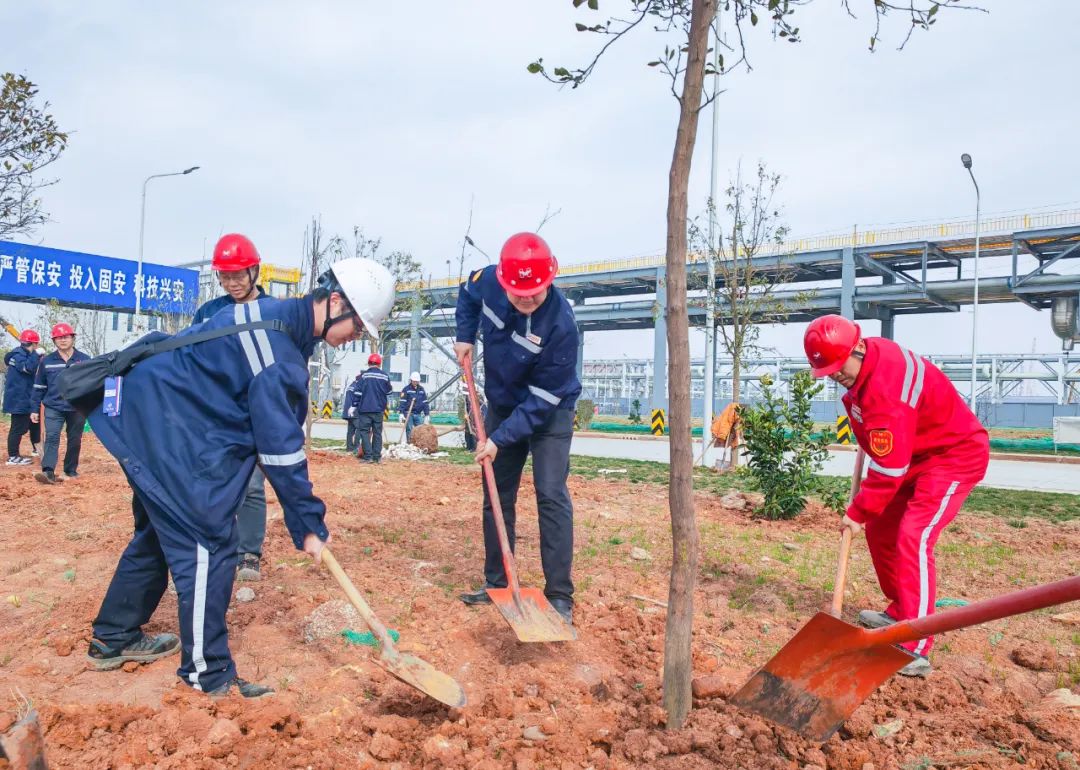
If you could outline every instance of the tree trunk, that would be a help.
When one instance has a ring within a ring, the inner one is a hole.
[[[732,387],[732,401],[739,404],[740,392],[741,362],[742,351],[737,349],[732,356],[732,374],[733,378]],[[736,428],[733,432],[734,436],[731,443],[730,467],[734,468],[739,466],[739,430]]]
[[[669,506],[672,526],[673,559],[670,578],[663,681],[663,704],[667,714],[667,728],[677,729],[683,726],[691,707],[693,596],[698,558],[698,538],[692,494],[693,451],[691,438],[690,399],[691,388],[687,301],[687,231],[688,185],[701,102],[710,25],[716,10],[716,0],[693,0],[687,59],[676,140],[669,176],[666,260],[667,284],[667,335],[669,354],[669,395],[670,463]]]

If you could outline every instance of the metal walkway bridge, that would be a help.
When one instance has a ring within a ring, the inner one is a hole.
[[[752,261],[754,273],[778,282],[772,296],[782,310],[771,319],[802,322],[833,311],[852,318],[881,320],[883,336],[893,337],[895,319],[902,315],[955,312],[973,300],[974,280],[963,277],[965,265],[974,257],[974,220],[793,241],[757,254]],[[1056,297],[1080,295],[1080,275],[1057,274],[1066,260],[1080,258],[1080,210],[985,218],[980,253],[983,258],[1008,257],[1011,268],[979,278],[979,303],[1022,302],[1038,310],[1049,308]],[[654,329],[654,361],[666,361],[666,281],[663,255],[561,266],[556,283],[573,303],[584,346],[584,333],[611,330]],[[401,287],[401,298],[420,296],[412,312],[396,316],[387,326],[388,333],[410,337],[411,369],[420,369],[421,336],[441,348],[438,338],[454,337],[453,311],[459,283],[457,279],[440,279]],[[707,285],[707,268],[704,256],[692,253],[688,259],[688,284],[700,297]],[[665,367],[655,367],[648,404],[662,407],[666,398]],[[703,326],[705,318],[704,301],[690,302],[690,325]],[[718,309],[717,324],[729,322]],[[579,370],[584,363],[579,349]]]

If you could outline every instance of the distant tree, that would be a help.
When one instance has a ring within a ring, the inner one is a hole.
[[[0,238],[6,239],[18,235],[27,235],[46,222],[48,217],[42,208],[39,191],[55,183],[56,179],[43,179],[39,173],[58,159],[67,146],[68,134],[60,130],[52,115],[48,113],[49,102],[37,103],[38,88],[25,77],[8,72],[0,76],[2,83],[0,90]]]

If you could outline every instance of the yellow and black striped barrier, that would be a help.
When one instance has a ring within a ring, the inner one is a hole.
[[[321,417],[324,419],[331,419],[333,412],[333,406],[332,401],[326,400],[328,401],[324,401],[321,412]]]
[[[837,443],[843,445],[850,445],[852,442],[852,437],[850,421],[847,415],[842,415],[837,418],[837,424],[836,435]]]
[[[651,432],[653,435],[660,436],[665,433],[666,423],[665,413],[663,409],[653,409],[651,412]]]

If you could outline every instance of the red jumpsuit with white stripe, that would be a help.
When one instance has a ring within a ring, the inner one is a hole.
[[[859,445],[867,454],[869,469],[860,491],[846,513],[852,520],[864,524],[867,541],[882,592],[891,601],[885,612],[897,620],[921,617],[934,612],[936,589],[934,547],[941,532],[955,516],[973,487],[984,477],[989,459],[989,435],[947,378],[935,365],[885,338],[865,338],[866,352],[858,379],[842,399]],[[932,646],[932,638],[903,645],[910,650],[925,656]]]

